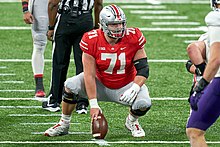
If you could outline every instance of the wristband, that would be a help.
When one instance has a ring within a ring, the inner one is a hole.
[[[55,26],[48,26],[48,30],[54,30]]]
[[[94,98],[89,100],[90,108],[100,108],[97,101],[97,98]]]
[[[24,1],[23,3],[22,1],[22,5],[23,13],[27,13],[28,11],[28,2]]]

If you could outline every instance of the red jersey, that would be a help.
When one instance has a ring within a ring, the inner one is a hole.
[[[104,32],[101,29],[93,30],[89,32],[85,33],[80,43],[80,48],[81,46],[82,51],[94,57],[96,61],[96,75],[99,80],[107,87],[113,89],[118,89],[124,86],[134,80],[134,78],[136,75],[136,70],[133,63],[133,59],[135,55],[138,50],[143,48],[146,42],[146,39],[138,28],[127,28],[126,31],[125,36],[118,41],[114,46],[110,45],[106,40],[104,36]]]

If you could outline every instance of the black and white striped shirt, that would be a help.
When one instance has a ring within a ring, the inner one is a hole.
[[[88,11],[92,9],[94,4],[94,0],[61,0],[60,5],[62,6],[60,7],[65,6],[72,8],[70,7],[78,7],[80,11],[81,10],[84,11]]]

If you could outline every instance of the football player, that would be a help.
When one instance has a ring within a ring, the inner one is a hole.
[[[208,49],[206,52],[206,48],[208,48],[208,33],[204,33],[199,37],[198,41],[191,43],[187,46],[187,53],[190,59],[186,63],[186,67],[187,71],[193,74],[194,74],[192,88],[191,86],[190,95],[191,96],[193,92],[193,89],[196,83],[201,79],[205,69],[206,65],[206,56],[208,56],[210,54]]]
[[[130,106],[130,111],[125,121],[125,125],[131,132],[133,137],[141,137],[145,136],[145,132],[142,128],[138,121],[138,118],[145,115],[151,106],[151,101],[147,87],[145,83],[149,75],[149,70],[146,53],[144,48],[146,41],[146,39],[138,28],[126,28],[126,18],[122,9],[115,5],[110,5],[104,7],[100,13],[100,23],[101,29],[98,29],[85,33],[80,43],[81,48],[83,51],[83,60],[84,72],[65,81],[65,88],[62,105],[62,115],[58,124],[45,131],[45,136],[55,136],[67,134],[70,124],[72,110],[75,108],[76,98],[77,95],[88,98],[90,105],[90,113],[91,119],[96,119],[101,109],[97,101],[104,101],[115,102],[123,105]]]
[[[47,38],[46,34],[48,26],[48,16],[47,12],[48,0],[22,0],[23,16],[24,22],[27,24],[32,24],[31,32],[32,32],[33,43],[32,62],[32,68],[34,75],[36,85],[35,94],[35,98],[40,101],[42,101],[47,100],[44,98],[45,96],[43,81],[44,61],[44,53],[46,46],[47,42]]]
[[[188,120],[187,125],[186,132],[189,139],[192,147],[207,147],[207,144],[205,140],[205,132],[218,118],[220,114],[220,89],[219,91],[220,83],[220,67],[219,69],[220,63],[220,0],[211,0],[211,6],[213,7],[213,11],[209,12],[205,18],[205,21],[208,27],[208,40],[210,48],[210,56],[207,56],[208,62],[206,68],[202,77],[200,81],[198,82],[193,90],[194,92],[190,98],[190,104],[192,111]]]

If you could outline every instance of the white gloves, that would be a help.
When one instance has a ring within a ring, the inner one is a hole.
[[[122,96],[121,96],[119,100],[122,101],[123,101],[129,104],[130,106],[132,104],[135,99],[137,95],[140,90],[140,86],[138,85],[139,84],[133,83],[132,87],[131,87],[127,90],[126,90]]]

